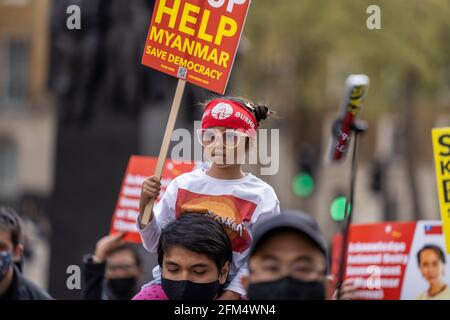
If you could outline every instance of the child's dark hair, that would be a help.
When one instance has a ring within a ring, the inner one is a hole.
[[[226,262],[232,260],[232,250],[231,243],[223,227],[216,221],[200,213],[188,213],[180,216],[180,218],[166,226],[161,233],[157,250],[158,254],[158,263],[162,267],[164,253],[172,246],[179,246],[200,254],[204,254],[211,258],[215,263],[219,270],[223,267]]]
[[[11,242],[14,247],[18,245],[23,242],[22,235],[22,225],[21,220],[17,213],[10,207],[0,206],[0,230],[6,231],[10,233]]]
[[[258,123],[258,124],[262,121],[267,119],[270,115],[274,113],[273,110],[269,109],[268,105],[264,104],[257,104],[248,100],[244,98],[240,97],[224,96],[226,97],[219,97],[208,100],[202,104],[204,108],[212,101],[218,99],[229,100],[234,102],[249,110],[249,111],[253,113]]]
[[[431,250],[435,252],[435,253],[444,265],[446,263],[446,259],[444,251],[438,246],[433,244],[429,244],[427,245],[426,245],[419,250],[417,254],[417,260],[419,267],[420,265],[421,257],[421,253],[426,250]]]

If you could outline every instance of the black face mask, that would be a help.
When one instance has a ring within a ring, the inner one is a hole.
[[[220,284],[218,280],[210,283],[195,283],[187,280],[177,281],[170,280],[162,277],[161,281],[162,287],[169,300],[212,300],[216,297],[219,292],[220,288]]]
[[[110,289],[117,299],[122,300],[130,300],[134,295],[136,293],[137,279],[136,277],[126,277],[128,278],[110,279],[106,282],[109,289]]]
[[[249,300],[325,300],[325,286],[323,282],[314,282],[316,281],[309,282],[295,279],[288,276],[275,281],[250,284],[248,290],[248,296]]]

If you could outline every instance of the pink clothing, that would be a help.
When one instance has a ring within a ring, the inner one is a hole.
[[[142,288],[140,292],[133,297],[132,300],[169,300],[160,284],[156,285],[152,285]],[[248,300],[247,297],[242,297],[238,300]]]
[[[152,285],[144,288],[135,296],[131,299],[134,300],[169,300],[164,291],[161,285]]]

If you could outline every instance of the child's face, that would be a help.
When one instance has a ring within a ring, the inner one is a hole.
[[[239,130],[222,127],[214,127],[206,129],[202,129],[199,134],[199,137],[204,148],[204,154],[205,158],[213,162],[215,165],[226,166],[238,164],[242,164],[242,161],[245,157],[245,155],[248,150],[248,136],[243,131]]]

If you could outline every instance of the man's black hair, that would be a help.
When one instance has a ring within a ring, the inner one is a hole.
[[[191,251],[208,256],[214,261],[219,270],[223,267],[226,262],[232,260],[232,250],[231,243],[223,227],[216,221],[211,218],[199,213],[182,214],[181,217],[168,225],[162,230],[158,246],[158,262],[161,267],[162,265],[164,253],[172,246],[179,246]]]
[[[19,216],[14,209],[10,208],[11,207],[0,206],[0,230],[10,232],[11,241],[14,248],[22,242],[22,225],[21,220]]]
[[[446,257],[444,252],[439,246],[431,244],[427,244],[429,245],[426,245],[421,249],[418,251],[417,256],[417,260],[419,267],[420,265],[421,253],[425,250],[430,250],[434,251],[441,261],[441,262],[445,264],[446,262]]]

